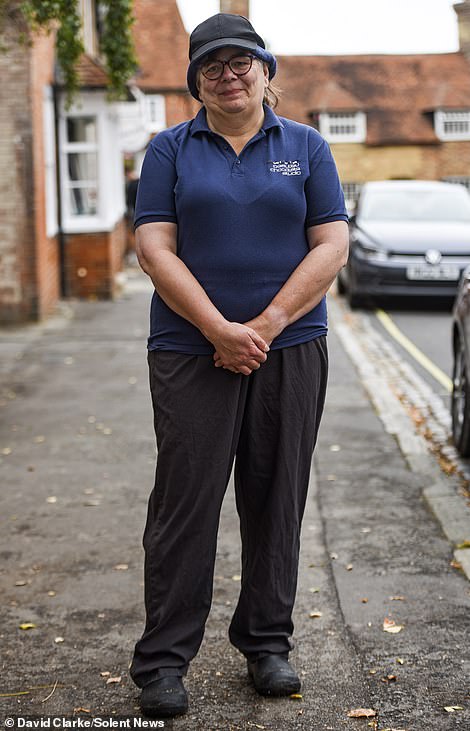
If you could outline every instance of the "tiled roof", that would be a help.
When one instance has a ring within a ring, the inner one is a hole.
[[[367,143],[373,145],[430,143],[437,142],[433,127],[432,112],[440,108],[449,109],[470,108],[470,63],[461,52],[445,54],[411,55],[302,56],[278,56],[279,70],[276,81],[283,91],[278,113],[305,123],[311,123],[311,115],[323,111],[363,111],[367,113]]]
[[[77,69],[79,86],[90,88],[105,88],[110,81],[104,68],[99,61],[84,53],[80,58],[77,65]]]
[[[184,26],[175,0],[134,0],[134,18],[133,32],[140,72],[136,75],[136,85],[144,91],[155,91],[176,90],[187,91],[186,80],[186,70],[189,62],[188,58],[189,38]]]

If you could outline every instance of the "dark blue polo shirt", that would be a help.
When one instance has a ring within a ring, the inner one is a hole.
[[[327,143],[313,128],[277,116],[269,107],[265,107],[265,120],[261,129],[237,156],[226,140],[209,129],[203,107],[194,119],[161,132],[151,142],[144,160],[136,204],[135,227],[149,222],[168,221],[177,223],[177,253],[200,283],[215,306],[228,321],[246,322],[264,310],[309,250],[306,233],[308,227],[333,221],[347,220],[343,196],[334,161]],[[197,328],[171,310],[155,292],[152,302],[149,350],[159,349],[191,354],[212,354],[214,349]],[[324,297],[319,305],[283,331],[270,346],[274,349],[303,343],[327,332],[326,302]]]

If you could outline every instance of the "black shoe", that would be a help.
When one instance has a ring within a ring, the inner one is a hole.
[[[165,676],[150,683],[143,688],[140,700],[140,706],[143,714],[160,718],[168,718],[186,713],[188,709],[188,697],[181,677],[177,676]]]
[[[256,691],[263,696],[288,696],[299,691],[301,687],[300,679],[289,663],[286,657],[278,654],[269,654],[253,662],[248,661],[248,672],[253,681]]]

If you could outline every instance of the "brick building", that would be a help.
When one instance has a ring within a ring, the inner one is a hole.
[[[470,0],[454,6],[459,18],[460,52],[444,54],[311,56],[278,56],[279,73],[275,80],[284,91],[278,110],[280,114],[317,127],[331,145],[349,205],[353,205],[363,182],[380,179],[439,179],[463,183],[470,188]]]

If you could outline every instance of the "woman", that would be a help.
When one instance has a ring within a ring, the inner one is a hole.
[[[154,283],[149,344],[149,365],[158,452],[155,486],[151,495],[144,537],[146,626],[135,652],[130,674],[142,691],[141,706],[144,713],[164,717],[186,712],[188,703],[182,679],[200,645],[210,607],[219,513],[235,455],[235,485],[242,540],[242,576],[240,598],[229,629],[230,641],[244,654],[255,689],[263,695],[288,695],[300,689],[300,680],[288,661],[298,565],[300,527],[307,491],[311,460],[323,406],[327,374],[325,294],[347,257],[347,220],[341,188],[329,148],[316,130],[276,116],[265,102],[277,63],[245,17],[220,13],[199,24],[190,37],[189,91],[204,105],[195,119],[159,133],[152,141],[144,161],[137,202],[135,222],[139,262]]]

